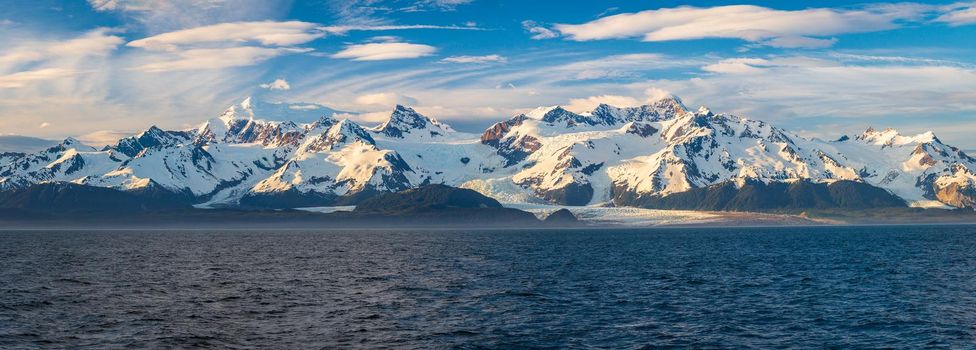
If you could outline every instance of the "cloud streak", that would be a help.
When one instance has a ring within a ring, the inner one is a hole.
[[[217,23],[265,20],[277,18],[286,13],[290,7],[292,0],[88,0],[89,5],[96,11],[115,14],[125,19],[132,24],[151,33],[158,33],[203,26]]]
[[[451,30],[474,31],[487,31],[488,29],[472,26],[453,26],[431,25],[335,25],[331,26],[322,26],[317,29],[333,35],[346,35],[350,32],[357,31],[386,31],[409,30],[422,30],[426,29],[433,30]]]
[[[952,26],[958,26],[976,24],[976,4],[970,4],[966,6],[955,8],[937,18],[937,21],[946,23]]]
[[[417,58],[431,55],[436,52],[436,48],[428,45],[397,42],[384,42],[380,43],[372,43],[349,45],[342,50],[332,55],[333,58],[338,58],[351,59],[355,61],[376,61]]]
[[[536,22],[531,20],[526,20],[521,23],[524,30],[530,33],[532,39],[539,40],[550,39],[559,37],[558,33],[552,30],[547,28]]]
[[[442,62],[454,63],[471,64],[500,63],[504,63],[508,61],[505,57],[495,54],[491,55],[475,56],[453,56],[442,59]]]
[[[177,50],[183,46],[218,43],[254,43],[266,46],[285,46],[303,44],[325,36],[323,32],[317,30],[318,25],[313,23],[297,21],[278,22],[270,21],[261,21],[259,22],[246,22],[224,23],[170,32],[130,42],[127,46],[157,51],[166,51]]]
[[[138,65],[133,69],[145,72],[162,72],[188,70],[220,69],[253,65],[284,55],[310,52],[313,49],[294,47],[323,37],[326,34],[318,29],[318,24],[298,21],[277,22],[269,21],[247,22],[224,23],[169,32],[129,42],[127,46],[146,50],[145,63]]]
[[[711,7],[687,7],[666,8],[614,15],[581,24],[557,24],[553,28],[569,40],[582,41],[637,38],[649,42],[714,38],[740,39],[748,42],[777,47],[792,48],[819,48],[832,45],[835,39],[825,37],[843,34],[880,31],[898,28],[898,21],[916,19],[924,9],[920,7],[896,6],[879,6],[855,10],[845,9],[815,8],[800,10],[778,10],[754,5],[734,5]]]

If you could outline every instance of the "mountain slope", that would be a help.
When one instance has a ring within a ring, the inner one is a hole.
[[[338,117],[335,111],[323,106],[266,103],[247,99],[191,130],[169,131],[154,127],[97,151],[71,138],[41,151],[0,154],[0,191],[13,191],[39,184],[69,182],[130,192],[164,190],[204,207],[287,208],[359,203],[371,197],[438,183],[472,189],[503,202],[556,203],[566,205],[613,205],[722,210],[769,210],[779,208],[854,208],[891,205],[976,207],[976,161],[961,150],[945,144],[931,133],[905,137],[892,130],[868,130],[861,135],[830,141],[804,138],[764,122],[727,114],[716,114],[703,107],[693,111],[673,96],[639,107],[623,108],[601,105],[588,113],[574,113],[560,107],[543,107],[495,124],[479,135],[459,132],[408,107],[397,106],[384,123],[370,128]]]

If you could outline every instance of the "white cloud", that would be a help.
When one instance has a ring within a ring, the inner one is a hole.
[[[77,136],[76,138],[84,144],[98,148],[108,145],[115,144],[121,139],[136,134],[136,132],[132,132],[107,130],[100,130]]]
[[[290,84],[284,79],[279,78],[269,83],[261,84],[260,87],[265,89],[272,90],[290,90],[291,88]]]
[[[48,122],[42,122],[38,127],[43,129],[49,127],[51,124]]]
[[[607,56],[596,59],[578,61],[562,65],[549,66],[544,68],[552,73],[554,79],[565,80],[589,80],[612,79],[628,79],[639,78],[645,72],[652,70],[693,66],[699,65],[700,61],[696,59],[683,59],[657,54],[624,54]]]
[[[976,112],[976,69],[963,67],[927,64],[923,65],[904,63],[862,64],[802,56],[795,57],[738,58],[720,61],[708,68],[712,75],[684,80],[656,81],[648,83],[666,88],[687,99],[716,105],[715,110],[739,112],[759,119],[796,122],[801,119],[832,118],[868,118],[873,117],[910,118],[918,122],[925,122],[924,116],[951,115]]]
[[[528,66],[490,65],[473,69],[469,66],[446,64],[372,72],[334,82],[331,75],[312,72],[301,78],[324,83],[299,94],[304,99],[326,98],[335,105],[354,100],[360,95],[392,89],[418,99],[417,109],[441,106],[433,116],[471,132],[525,108],[560,104],[584,111],[601,102],[620,105],[653,101],[674,93],[690,107],[706,104],[715,112],[732,112],[772,122],[789,129],[816,129],[822,119],[856,128],[866,123],[899,127],[911,120],[934,127],[947,123],[947,117],[963,118],[976,112],[976,68],[938,60],[915,58],[872,56],[861,59],[830,55],[760,56],[726,58],[709,56],[686,58],[650,54],[595,56],[589,55],[574,56],[564,53],[540,52],[529,55],[509,57],[510,61],[546,62]],[[473,110],[489,105],[496,113],[483,115]],[[578,80],[589,76],[611,76],[623,79]],[[687,72],[659,78],[658,70]],[[351,104],[339,107],[349,110],[363,110],[361,105]]]
[[[646,96],[646,102],[654,102],[658,101],[674,96],[671,92],[657,87],[652,87],[645,90],[644,93]]]
[[[833,39],[816,38],[841,34],[879,31],[898,28],[897,21],[915,19],[924,8],[916,6],[877,6],[860,9],[840,9],[818,8],[790,11],[750,5],[735,5],[704,8],[694,7],[666,8],[614,15],[581,24],[556,24],[555,29],[570,40],[581,41],[610,39],[641,38],[645,41],[661,41],[715,38],[732,38],[769,45],[785,47],[824,47],[833,43]]]
[[[350,119],[358,122],[371,123],[382,123],[390,118],[391,112],[385,110],[383,111],[379,111],[362,113],[352,114],[336,114],[335,117],[339,119]]]
[[[417,10],[422,11],[428,9],[435,9],[443,11],[453,11],[457,6],[467,4],[473,2],[473,0],[421,0],[416,2],[413,6],[408,7],[407,10]]]
[[[705,71],[715,73],[740,74],[762,72],[761,66],[765,65],[769,61],[759,58],[735,58],[731,59],[727,59],[701,67]]]
[[[560,35],[554,31],[543,26],[534,21],[530,20],[522,21],[523,28],[531,34],[532,34],[531,38],[538,40],[557,38]]]
[[[220,69],[253,65],[283,55],[309,52],[313,49],[294,47],[294,45],[303,44],[324,36],[324,32],[317,29],[317,24],[297,21],[281,22],[261,21],[263,22],[247,22],[225,23],[169,32],[129,42],[127,46],[145,49],[146,53],[134,69],[146,72],[160,72],[188,70]]]
[[[40,81],[44,81],[73,76],[77,74],[76,70],[64,68],[44,68],[40,69],[20,72],[4,75],[0,75],[0,89],[22,88],[29,84]]]
[[[836,38],[821,39],[801,36],[802,37],[776,37],[766,41],[761,42],[762,45],[781,48],[804,48],[808,49],[825,48],[833,46],[839,40]]]
[[[392,107],[399,104],[402,105],[414,105],[419,102],[414,98],[396,93],[388,92],[382,93],[374,93],[357,96],[354,102],[359,105],[377,107],[377,106],[386,107]]]
[[[337,23],[348,24],[388,24],[392,22],[388,15],[405,12],[438,11],[454,11],[458,6],[473,2],[473,0],[324,0],[330,9],[330,13],[335,17]]]
[[[593,96],[585,98],[577,98],[571,99],[567,105],[563,107],[570,111],[578,113],[588,112],[593,110],[601,104],[606,104],[617,107],[630,107],[642,105],[642,101],[634,97],[614,95],[601,95],[599,96]]]
[[[97,11],[106,11],[117,10],[125,8],[125,4],[120,2],[119,0],[88,0],[89,4]]]
[[[208,25],[218,23],[264,20],[278,18],[286,14],[291,6],[291,0],[87,0],[91,7],[97,11],[113,13],[143,27],[151,33],[165,32]]]
[[[976,24],[976,5],[972,5],[967,7],[958,8],[944,14],[937,18],[937,21],[947,23],[952,26],[958,26],[972,24]]]
[[[122,38],[111,34],[108,29],[100,28],[85,33],[74,38],[63,40],[26,40],[5,48],[5,53],[0,55],[0,89],[22,88],[38,82],[48,81],[75,76],[79,74],[91,72],[93,65],[101,61],[119,46],[123,42]]]
[[[317,28],[322,31],[334,35],[344,35],[354,31],[383,31],[406,30],[427,29],[448,30],[486,31],[487,29],[477,27],[473,25],[457,26],[425,25],[334,25],[332,26],[324,26]]]
[[[495,54],[479,56],[453,56],[442,59],[443,62],[458,63],[476,63],[480,64],[487,63],[503,63],[507,61],[505,57]]]
[[[372,61],[402,59],[417,58],[432,55],[437,49],[428,45],[397,42],[384,42],[382,43],[373,43],[349,45],[339,52],[330,56],[334,58],[346,58],[358,61]]]
[[[122,38],[111,34],[109,29],[99,28],[83,34],[75,38],[64,40],[46,40],[30,41],[11,47],[4,48],[5,54],[0,55],[0,72],[15,70],[21,65],[31,63],[73,60],[79,60],[88,57],[108,55],[124,42]]]
[[[569,103],[563,108],[578,113],[588,112],[593,110],[601,104],[606,104],[611,106],[623,108],[628,107],[635,107],[659,101],[673,96],[670,92],[656,87],[652,87],[645,90],[642,97],[638,97],[615,95],[606,95],[592,96],[585,98],[576,98],[570,99]]]
[[[307,104],[303,105],[299,104],[300,105],[290,105],[288,108],[292,110],[304,111],[317,110],[323,108],[319,105],[311,104]]]
[[[130,42],[126,46],[137,47],[157,51],[165,51],[176,50],[183,46],[218,43],[255,43],[267,46],[286,46],[302,44],[320,38],[326,34],[316,29],[318,25],[309,22],[293,21],[284,22],[262,21],[260,22],[246,22],[224,23],[169,32]]]
[[[155,59],[134,68],[139,71],[156,73],[161,72],[193,70],[219,69],[254,65],[272,58],[288,54],[302,53],[311,51],[311,49],[293,48],[270,48],[245,46],[241,47],[210,49],[190,49],[163,55],[161,59]]]

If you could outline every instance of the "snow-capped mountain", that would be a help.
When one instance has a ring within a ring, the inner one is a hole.
[[[637,205],[647,200],[723,184],[811,182],[825,184],[847,181],[878,187],[916,206],[975,207],[976,203],[976,161],[958,149],[944,144],[931,133],[905,137],[892,130],[869,130],[858,136],[829,141],[804,138],[764,122],[727,114],[715,114],[703,107],[692,111],[674,96],[641,107],[619,108],[602,104],[590,112],[578,114],[559,107],[543,107],[495,124],[479,135],[459,132],[408,107],[397,106],[387,121],[375,127],[363,126],[322,105],[261,103],[248,98],[193,130],[169,131],[154,127],[98,151],[71,138],[40,152],[0,154],[0,190],[18,189],[41,183],[66,182],[131,191],[165,191],[205,207],[299,207],[352,203],[379,192],[397,192],[427,184],[444,184],[473,189],[504,202],[549,202],[570,205],[600,204]]]

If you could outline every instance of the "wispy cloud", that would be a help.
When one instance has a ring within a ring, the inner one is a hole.
[[[225,23],[164,33],[130,42],[126,46],[148,50],[144,63],[139,65],[134,69],[147,72],[160,72],[184,70],[218,69],[253,65],[283,55],[309,52],[313,49],[294,47],[323,37],[325,33],[317,29],[318,24],[296,21],[281,22],[261,21],[259,22],[245,22]]]
[[[265,89],[272,90],[290,90],[291,88],[290,84],[284,79],[279,78],[269,83],[261,84],[260,87]]]
[[[801,118],[831,118],[913,117],[976,112],[976,70],[952,65],[914,64],[894,58],[871,63],[847,62],[827,57],[788,56],[784,57],[750,57],[726,59],[702,67],[711,75],[684,80],[656,81],[651,83],[675,92],[689,100],[718,105],[723,110],[736,111],[758,118],[779,121]]]
[[[117,14],[151,33],[165,32],[226,22],[251,21],[275,19],[287,13],[292,1],[288,0],[87,0],[91,7],[97,11]]]
[[[433,10],[442,11],[454,11],[458,6],[468,4],[475,0],[419,0],[413,4],[403,8],[404,11],[429,11]]]
[[[51,80],[61,78],[69,77],[78,73],[75,70],[66,68],[43,68],[41,69],[31,70],[14,73],[0,76],[0,89],[7,88],[20,88],[25,86],[34,82]]]
[[[531,20],[527,20],[522,22],[522,28],[532,35],[531,38],[537,40],[550,39],[559,37],[558,33],[552,30],[547,28],[536,22]]]
[[[334,35],[344,35],[354,31],[384,31],[407,30],[434,29],[432,30],[455,30],[478,31],[485,31],[489,29],[481,28],[474,26],[453,26],[431,25],[333,25],[319,27],[320,30]]]
[[[339,52],[332,55],[333,58],[345,58],[357,61],[373,61],[403,59],[417,58],[432,55],[437,49],[428,45],[399,42],[381,42],[379,43],[372,43],[349,45]]]
[[[88,71],[94,67],[99,61],[89,59],[93,57],[104,58],[125,41],[121,37],[111,34],[110,30],[102,28],[90,31],[74,38],[63,40],[29,40],[5,49],[5,53],[0,56],[0,88],[21,88],[33,83],[69,77]]]
[[[362,106],[370,107],[391,108],[396,105],[400,104],[405,105],[413,105],[419,103],[415,98],[392,92],[383,92],[381,93],[372,93],[361,95],[355,98],[355,103]]]
[[[493,55],[473,56],[453,56],[442,59],[442,62],[457,63],[469,63],[473,64],[496,63],[502,63],[507,62],[506,58],[497,54],[491,54]]]
[[[699,7],[676,7],[613,15],[582,24],[556,24],[554,29],[570,40],[581,41],[613,39],[639,38],[645,41],[661,41],[718,38],[738,39],[769,46],[789,48],[817,48],[832,45],[835,40],[829,36],[850,33],[859,33],[888,30],[900,27],[898,21],[917,19],[927,8],[918,6],[875,6],[858,9],[813,8],[802,10],[778,10],[754,5],[736,5],[703,8]]]
[[[77,136],[78,140],[87,145],[95,147],[102,147],[108,145],[117,143],[120,139],[131,136],[137,133],[136,131],[124,131],[104,130],[100,130]]]
[[[302,48],[273,48],[244,46],[240,47],[205,49],[190,49],[172,52],[168,52],[158,55],[147,63],[134,67],[135,70],[152,73],[189,70],[219,69],[254,65],[272,58],[288,54],[303,53],[312,51],[312,49]]]
[[[393,21],[387,17],[392,14],[406,12],[447,11],[454,11],[459,6],[471,3],[475,0],[325,0],[336,21],[341,24],[360,25],[374,25],[389,24]]]
[[[19,45],[5,48],[5,53],[0,56],[0,72],[14,70],[25,64],[35,64],[39,62],[45,62],[56,65],[55,61],[78,60],[87,57],[108,55],[124,42],[122,38],[113,34],[107,29],[102,28],[87,32],[75,38],[64,40],[40,40],[23,42]]]
[[[302,44],[320,38],[326,34],[317,30],[318,25],[313,23],[297,21],[278,22],[270,21],[261,21],[259,22],[246,22],[224,23],[169,32],[130,42],[127,46],[161,51],[174,50],[184,46],[214,43],[255,43],[267,46],[284,46]]]
[[[952,26],[959,26],[972,24],[976,24],[976,4],[972,3],[962,4],[958,6],[951,6],[951,10],[937,18],[937,21],[947,23]]]

